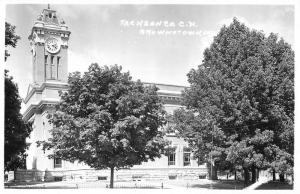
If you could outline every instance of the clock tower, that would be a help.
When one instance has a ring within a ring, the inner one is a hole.
[[[68,47],[68,42],[70,34],[68,28],[63,20],[58,18],[55,10],[51,10],[49,6],[48,9],[44,9],[35,22],[30,34],[29,39],[31,47],[32,58],[33,68],[33,82],[36,84],[41,84],[45,82],[67,82],[67,73],[68,57],[67,53]]]
[[[33,72],[32,71],[33,83],[29,85],[26,98],[24,99],[25,107],[25,111],[23,114],[23,119],[32,123],[33,130],[30,136],[27,140],[29,147],[26,160],[27,169],[37,169],[42,170],[55,168],[54,161],[47,158],[47,154],[41,148],[36,146],[36,141],[41,141],[46,140],[50,137],[49,132],[51,125],[49,124],[47,116],[49,112],[53,110],[54,105],[58,103],[60,99],[59,95],[59,91],[64,91],[68,89],[68,41],[71,33],[63,20],[59,18],[55,10],[51,9],[48,4],[48,8],[43,10],[34,23],[30,34],[28,38],[30,43],[31,49]]]

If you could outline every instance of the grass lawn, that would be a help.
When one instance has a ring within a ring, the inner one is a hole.
[[[104,181],[82,182],[73,182],[62,181],[58,182],[16,182],[4,183],[5,189],[72,189],[91,188],[102,188],[104,189],[108,187],[109,183],[108,181]],[[115,181],[114,184],[114,188],[119,189],[161,189],[161,182],[137,182],[129,181],[123,182]]]
[[[293,184],[290,184],[286,182],[282,182],[284,183],[277,181],[270,181],[270,182],[263,184],[257,188],[255,189],[258,190],[293,190]]]
[[[143,181],[139,182],[129,181],[115,181],[114,185],[116,189],[174,189],[178,188],[197,189],[210,190],[208,189],[221,190],[240,190],[244,188],[244,184],[243,181],[225,180],[212,181],[208,180],[169,180],[165,181]],[[63,182],[48,182],[24,183],[26,182],[20,183],[5,183],[5,188],[8,189],[12,188],[15,189],[69,189],[92,188],[105,188],[109,185],[109,181],[82,182],[67,182],[61,181]],[[272,188],[275,186],[269,186]]]

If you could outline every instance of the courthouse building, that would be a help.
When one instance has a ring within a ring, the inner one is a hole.
[[[56,11],[49,8],[43,10],[41,14],[34,23],[31,33],[28,38],[31,46],[32,61],[33,69],[33,82],[28,88],[27,95],[25,99],[25,111],[23,115],[23,120],[33,122],[33,132],[27,140],[29,145],[28,154],[26,161],[27,170],[20,169],[15,172],[15,179],[20,181],[27,180],[42,180],[46,181],[59,180],[80,180],[84,181],[93,180],[108,180],[110,175],[109,170],[95,170],[84,164],[80,163],[64,161],[59,158],[50,159],[46,156],[53,151],[43,151],[41,147],[37,147],[36,141],[40,141],[47,140],[50,136],[49,131],[52,126],[48,123],[47,114],[53,109],[53,105],[59,102],[59,97],[58,90],[68,90],[67,78],[68,74],[68,43],[71,33],[63,20],[57,17]],[[167,156],[163,156],[154,161],[146,162],[141,165],[137,165],[129,169],[123,169],[115,172],[115,180],[170,179],[195,179],[204,178],[207,172],[205,165],[199,165],[197,161],[193,159],[193,154],[189,148],[187,143],[181,139],[176,137],[174,133],[170,133],[165,137],[172,142],[171,144],[174,149],[173,153]],[[185,88],[181,86],[161,84],[155,84],[159,89],[158,93],[164,103],[165,110],[171,115],[175,109],[180,108],[181,91]],[[147,85],[153,83],[143,83]]]

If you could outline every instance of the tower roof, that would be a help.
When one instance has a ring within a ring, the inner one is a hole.
[[[55,10],[48,9],[44,9],[41,14],[38,18],[38,20],[42,21],[46,24],[49,24],[60,25],[60,24],[57,17],[56,12]]]
[[[48,7],[49,8],[43,10],[40,15],[39,15],[34,23],[31,34],[30,34],[29,38],[30,40],[32,36],[35,31],[44,31],[44,30],[57,32],[69,35],[70,33],[69,29],[68,31],[68,26],[66,25],[64,20],[57,15],[56,10],[51,9],[49,4]]]
[[[35,22],[39,22],[38,21],[45,23],[43,24],[46,24],[61,26],[65,26],[65,23],[63,19],[62,18],[58,18],[57,13],[56,15],[56,10],[51,9],[49,3],[47,9],[44,9],[41,14],[37,17],[37,21]]]

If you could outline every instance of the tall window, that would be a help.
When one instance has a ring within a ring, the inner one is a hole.
[[[47,61],[48,55],[45,55],[45,64],[47,64]]]
[[[56,76],[58,80],[60,79],[59,74],[60,69],[59,71],[60,59],[60,58],[58,55],[57,60],[57,72],[56,70],[57,75],[58,76]]]
[[[47,61],[48,55],[43,56],[46,58],[44,58],[45,70],[45,78],[47,79],[49,75],[47,75],[48,64]]]
[[[53,74],[54,70],[54,62],[53,64],[54,60],[54,56],[51,56],[50,61],[51,59],[51,67],[50,65],[51,70],[50,68],[51,79],[55,79],[55,75]]]
[[[60,57],[58,55],[57,60],[57,65],[59,65],[60,61]]]
[[[190,166],[190,153],[184,153],[184,166]]]
[[[60,158],[54,158],[54,168],[62,168],[62,159]]]
[[[176,156],[175,152],[176,148],[172,148],[170,151],[169,155],[168,156],[168,165],[170,166],[171,165],[175,165]]]
[[[55,56],[51,56],[51,65],[53,65],[54,57]]]
[[[171,165],[175,165],[175,158],[176,154],[175,153],[171,153],[170,155],[169,153],[168,160],[168,165],[170,166]]]
[[[191,152],[189,148],[184,148],[184,152],[183,156],[184,166],[190,166],[191,164],[190,160]]]

